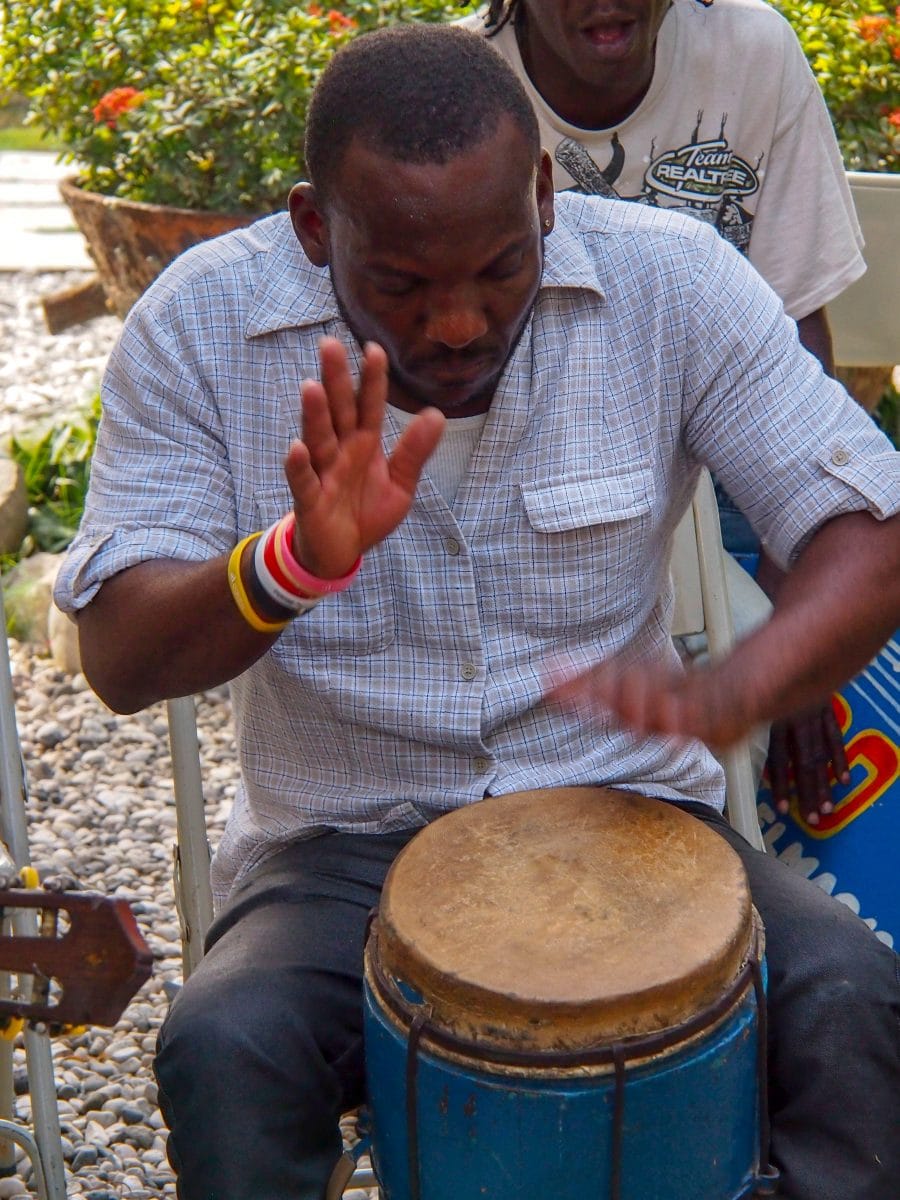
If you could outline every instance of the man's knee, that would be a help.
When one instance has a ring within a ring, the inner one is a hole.
[[[359,994],[331,976],[300,978],[293,971],[276,974],[230,965],[228,971],[206,971],[206,959],[176,997],[159,1034],[155,1069],[161,1087],[174,1102],[183,1094],[223,1100],[256,1088],[295,1106],[301,1096],[318,1095],[318,1104],[339,1107],[359,1102],[363,1076],[362,1015]]]

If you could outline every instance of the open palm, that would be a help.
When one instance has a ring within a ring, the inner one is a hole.
[[[285,461],[285,472],[295,500],[296,527],[294,552],[300,562],[313,573],[324,578],[339,577],[351,568],[357,558],[393,531],[408,514],[423,467],[440,439],[445,419],[436,409],[425,409],[407,426],[389,458],[382,447],[382,427],[387,394],[387,358],[382,348],[374,344],[365,346],[361,379],[357,387],[350,372],[345,349],[335,338],[323,338],[320,347],[321,381],[306,381],[302,387],[303,440],[292,443]]]

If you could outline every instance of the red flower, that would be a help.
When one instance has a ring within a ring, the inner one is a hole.
[[[307,11],[311,17],[317,18],[323,16],[323,8],[318,4],[309,4]]]
[[[336,10],[331,9],[328,14],[328,18],[329,24],[333,32],[344,30],[354,29],[358,26],[356,20],[345,15]]]
[[[889,17],[885,16],[872,15],[860,17],[855,23],[857,30],[862,38],[869,42],[874,42],[879,39],[884,29],[890,22]]]
[[[887,118],[888,122],[894,127],[900,130],[900,107],[888,113]]]
[[[92,111],[96,122],[105,122],[109,128],[114,128],[119,117],[124,113],[140,104],[144,98],[144,94],[129,86],[114,88],[102,97]]]

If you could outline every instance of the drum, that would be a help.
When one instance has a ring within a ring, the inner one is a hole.
[[[834,810],[813,827],[800,814],[795,799],[787,815],[776,814],[767,778],[763,780],[757,799],[761,825],[768,850],[850,907],[873,929],[877,937],[889,946],[900,947],[900,889],[897,872],[897,847],[900,842],[900,631],[865,669],[831,698],[843,736],[851,777],[847,785],[832,784]]]
[[[397,858],[388,875],[367,943],[365,961],[365,1036],[374,1165],[386,1200],[545,1200],[729,1200],[771,1193],[765,1157],[764,1002],[761,933],[740,859],[707,825],[662,802],[600,787],[527,792],[487,799],[445,815],[418,833]]]

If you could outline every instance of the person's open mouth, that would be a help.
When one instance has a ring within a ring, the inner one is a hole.
[[[600,50],[610,51],[621,51],[629,48],[635,31],[635,24],[634,20],[616,19],[595,19],[581,28],[580,32],[592,46]]]

